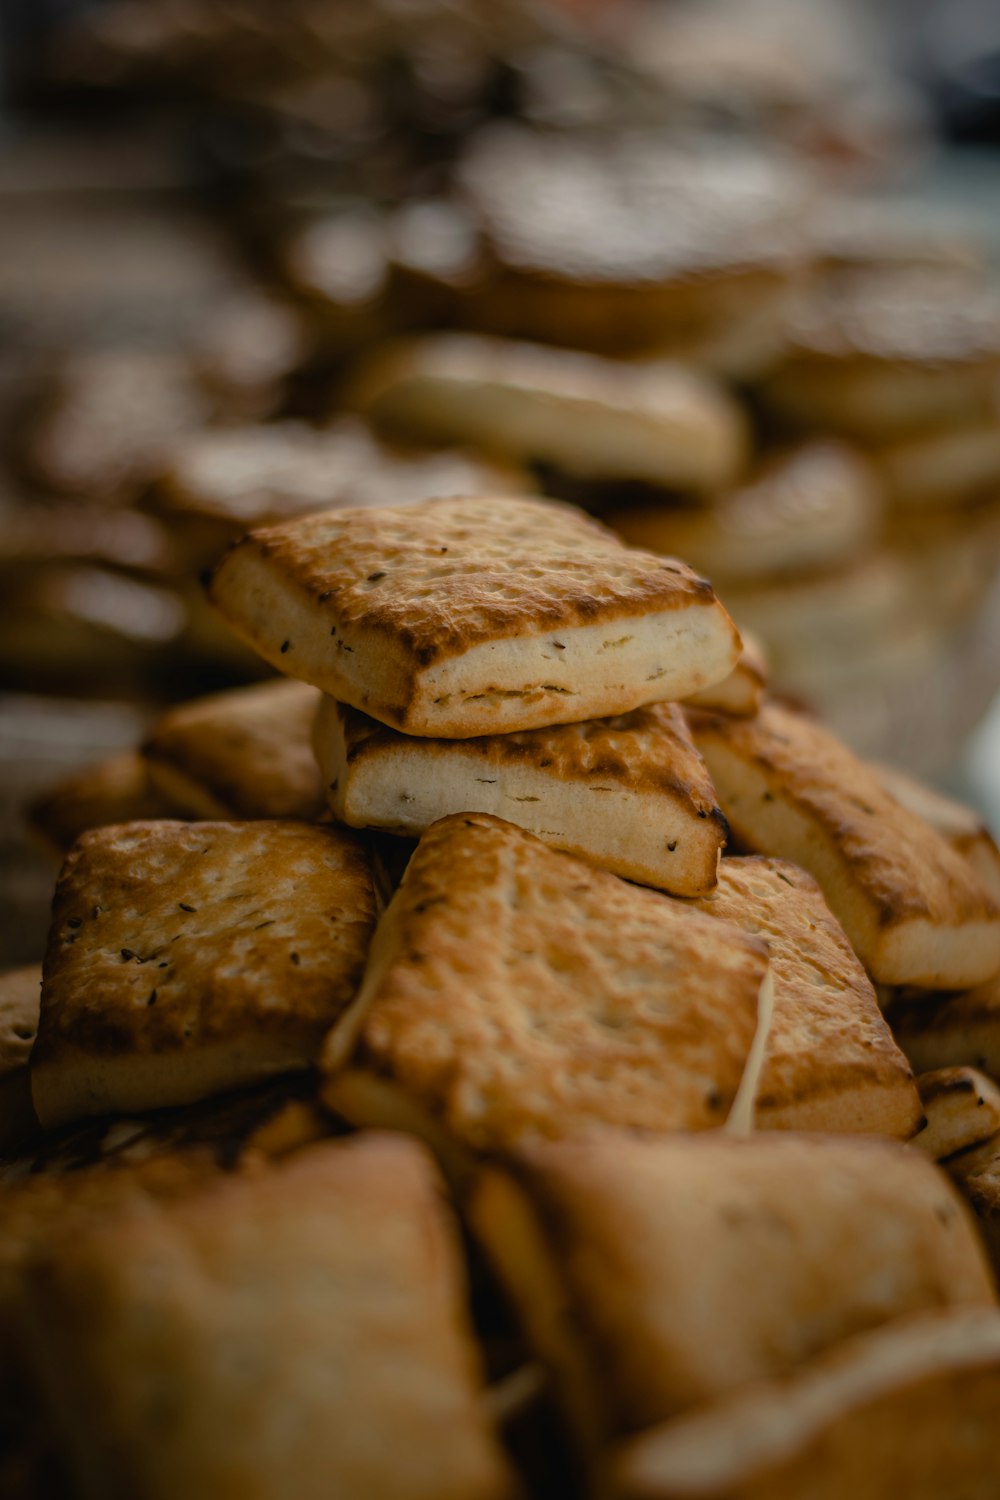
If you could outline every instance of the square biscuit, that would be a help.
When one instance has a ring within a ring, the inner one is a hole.
[[[31,1062],[33,1098],[38,1117],[47,1128],[83,1116],[184,1104],[314,1063],[322,1036],[350,1005],[360,979],[378,910],[376,876],[369,857],[348,833],[295,822],[262,821],[253,823],[137,823],[96,830],[83,836],[68,856],[56,889],[43,981],[39,1032]]]
[[[470,1196],[470,1222],[519,1313],[535,1352],[548,1365],[573,1428],[586,1449],[677,1416],[762,1380],[790,1375],[799,1365],[846,1338],[905,1315],[949,1305],[991,1309],[997,1301],[992,1276],[970,1214],[946,1176],[919,1153],[897,1143],[873,1138],[769,1133],[737,1139],[726,1133],[648,1137],[610,1131],[586,1141],[526,1141],[507,1170],[486,1169]]]
[[[319,772],[309,742],[319,693],[299,681],[277,680],[217,693],[170,709],[151,728],[141,748],[151,782],[185,816],[203,819],[317,819],[325,805]]]
[[[145,1500],[192,1500],[363,1497],[402,1500],[513,1500],[517,1488],[488,1421],[468,1315],[458,1239],[431,1162],[418,1144],[399,1137],[371,1136],[314,1146],[264,1172],[217,1181],[185,1199],[125,1208],[38,1257],[29,1282],[26,1319],[29,1348],[56,1428],[93,1493]]]
[[[484,814],[444,818],[425,834],[379,927],[352,1021],[360,1040],[346,1072],[351,1030],[334,1031],[324,1051],[325,1101],[355,1123],[383,1123],[395,1100],[435,1143],[442,1136],[469,1152],[507,1149],[526,1135],[565,1136],[621,1124],[657,1130],[702,1130],[723,1125],[733,1108],[749,1063],[767,986],[766,944],[657,891],[632,885],[545,845],[528,833]]]
[[[996,1413],[1000,1404],[1000,1313],[951,1309],[903,1319],[849,1341],[811,1362],[791,1379],[764,1383],[635,1438],[616,1455],[605,1491],[610,1500],[804,1500],[882,1500],[893,1494],[912,1500],[942,1500],[946,1497],[992,1497],[996,1488]]]
[[[796,865],[759,856],[722,859],[716,891],[698,901],[699,909],[767,939],[770,953],[774,1006],[755,1103],[756,1128],[875,1133],[906,1139],[920,1126],[922,1110],[913,1075],[880,1010],[872,984],[812,877]]]
[[[677,705],[657,703],[614,718],[458,741],[405,736],[324,695],[317,710],[313,741],[332,812],[347,825],[417,836],[442,817],[459,812],[483,812],[504,818],[558,848],[577,855],[624,878],[688,897],[712,890],[726,830],[708,774]]]
[[[743,849],[796,862],[812,874],[871,977],[882,984],[951,990],[979,984],[1000,973],[1000,908],[969,864],[932,827],[886,792],[877,774],[824,727],[804,715],[771,702],[753,719],[736,719],[692,710],[688,715],[695,741],[705,758],[731,831]]]
[[[409,507],[328,512],[251,533],[224,555],[209,583],[209,596],[237,632],[275,667],[407,734],[455,738],[523,730],[623,713],[651,702],[681,698],[726,677],[737,662],[739,635],[708,583],[683,564],[628,549],[601,525],[570,506],[535,499],[438,499]]]

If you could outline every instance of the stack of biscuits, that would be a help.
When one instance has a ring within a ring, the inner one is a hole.
[[[816,720],[774,697],[711,585],[684,563],[634,549],[567,504],[505,495],[326,511],[252,531],[223,554],[207,584],[212,602],[242,639],[285,677],[171,709],[136,752],[56,790],[34,813],[52,843],[69,847],[56,888],[39,1012],[36,969],[0,982],[3,1099],[0,1398],[9,1411],[0,1475],[10,1494],[145,1497],[508,1497],[559,1493],[626,1500],[778,1500],[900,1493],[921,1500],[993,1495],[1000,1386],[1000,853],[975,817],[887,768],[862,762]]]

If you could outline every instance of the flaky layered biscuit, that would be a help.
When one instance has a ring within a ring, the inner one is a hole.
[[[853,450],[839,444],[816,441],[765,462],[737,488],[724,492],[702,508],[650,504],[614,511],[609,521],[628,544],[683,558],[715,580],[752,581],[787,572],[841,566],[866,549],[878,532],[884,508],[873,470]]]
[[[39,1118],[46,1127],[84,1116],[186,1103],[313,1063],[322,1037],[355,997],[379,903],[370,859],[347,833],[301,823],[263,821],[254,823],[134,823],[85,834],[68,856],[56,890],[44,974],[39,1031],[31,1062],[33,1099]]]
[[[815,881],[804,870],[783,860],[754,857],[723,859],[715,892],[697,902],[700,909],[767,939],[774,990],[774,1008],[755,1103],[757,1128],[872,1133],[907,1138],[920,1126],[922,1109],[911,1071],[879,1009],[873,987]]]
[[[374,827],[417,837],[441,817],[464,811],[494,814],[617,875],[681,895],[700,895],[713,888],[726,831],[708,774],[677,705],[655,704],[620,717],[470,740],[419,739],[400,734],[325,696],[320,701],[314,731],[314,746],[332,809],[339,819],[356,828]]]
[[[882,983],[944,989],[979,983],[1000,972],[1000,910],[970,866],[926,823],[887,794],[876,774],[820,724],[772,702],[754,719],[735,719],[693,711],[688,715],[696,742],[705,758],[730,827],[743,848],[800,863],[819,883],[827,902],[871,976]]]
[[[687,706],[743,716],[756,714],[760,709],[769,680],[769,664],[762,642],[747,631],[741,631],[742,647],[737,663],[729,675],[718,683],[688,696],[684,701]]]
[[[627,549],[603,527],[567,506],[514,498],[430,501],[409,508],[333,512],[252,533],[222,558],[211,581],[210,596],[237,632],[285,674],[310,682],[332,696],[408,734],[454,738],[522,730],[613,715],[694,692],[728,676],[738,657],[740,637],[708,584],[683,564]]]
[[[471,1222],[521,1316],[533,1344],[551,1371],[584,1448],[600,1448],[610,1437],[662,1422],[762,1380],[790,1375],[799,1365],[846,1338],[908,1314],[947,1305],[991,1309],[996,1302],[992,1278],[970,1216],[946,1176],[917,1152],[887,1141],[794,1135],[638,1137],[611,1132],[591,1140],[525,1144],[509,1172],[487,1171],[470,1201]]]
[[[310,746],[311,727],[319,696],[315,689],[294,681],[274,681],[226,691],[172,708],[155,723],[144,740],[142,751],[153,785],[185,816],[204,819],[259,818],[316,820],[325,804],[319,773]]]
[[[381,1496],[388,1500],[501,1500],[517,1490],[486,1419],[468,1319],[456,1232],[445,1211],[435,1173],[421,1148],[398,1137],[370,1137],[315,1147],[263,1174],[214,1183],[186,1200],[121,1211],[43,1257],[34,1272],[27,1312],[28,1347],[57,1426],[92,1494],[159,1500],[184,1495],[194,1500],[276,1500],[280,1496]],[[169,1442],[163,1442],[164,1413],[169,1413]]]
[[[926,1122],[913,1138],[913,1144],[934,1159],[943,1159],[981,1143],[1000,1132],[1000,1089],[995,1082],[974,1068],[954,1066],[923,1073],[916,1079]]]
[[[377,352],[359,374],[350,399],[389,433],[421,441],[469,443],[490,453],[523,461],[548,462],[571,474],[598,480],[637,480],[669,488],[707,490],[734,480],[746,456],[746,428],[740,409],[711,378],[672,362],[619,363],[571,350],[464,334],[437,334]]]
[[[902,1319],[851,1340],[811,1363],[791,1380],[764,1383],[634,1439],[617,1456],[606,1492],[615,1500],[799,1500],[807,1494],[811,1500],[881,1500],[888,1494],[906,1495],[908,1500],[942,1500],[946,1496],[990,1497],[995,1491],[995,1418],[1000,1396],[1000,1314],[949,1310]]]
[[[358,1123],[385,1122],[390,1108],[435,1139],[475,1150],[503,1150],[526,1136],[568,1136],[616,1124],[660,1130],[698,1130],[723,1125],[734,1106],[751,1055],[768,967],[765,943],[663,894],[633,885],[554,850],[520,829],[484,814],[445,818],[425,834],[380,925],[353,1018],[360,1038],[347,1072],[349,1032],[334,1031],[325,1049],[326,1102]]]

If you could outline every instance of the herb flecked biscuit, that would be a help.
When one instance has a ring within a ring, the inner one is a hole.
[[[924,1126],[913,1138],[912,1144],[934,1159],[940,1160],[979,1144],[1000,1132],[1000,1089],[994,1081],[973,1067],[957,1066],[934,1070],[920,1075],[917,1082],[925,1116]]]
[[[354,998],[379,906],[370,858],[348,833],[301,823],[260,821],[253,823],[137,823],[96,830],[83,836],[68,857],[57,885],[43,980],[39,1034],[32,1057],[32,1091],[38,1118],[48,1127],[83,1116],[187,1103],[313,1063],[323,1036]]]
[[[436,1173],[423,1148],[400,1137],[375,1136],[314,1146],[263,1173],[218,1181],[183,1201],[148,1203],[56,1244],[35,1268],[27,1310],[29,1347],[56,1425],[92,1494],[132,1500],[199,1500],[343,1497],[347,1500],[511,1500],[517,1489],[487,1419],[468,1316],[457,1232],[444,1206]]]
[[[505,1148],[526,1135],[564,1136],[616,1124],[663,1130],[700,1130],[724,1124],[737,1098],[766,999],[767,945],[656,891],[627,883],[549,847],[516,827],[484,814],[444,818],[425,834],[377,931],[353,1021],[361,1040],[347,1073],[349,1031],[333,1032],[324,1052],[326,1102],[357,1123],[381,1123],[391,1108],[413,1120],[415,1128],[475,1150]]]
[[[726,831],[710,779],[676,704],[654,704],[621,717],[460,741],[409,738],[324,695],[315,720],[314,745],[333,812],[346,824],[418,836],[440,818],[456,812],[488,812],[518,825],[553,846],[577,855],[623,877],[688,897],[712,890]]]
[[[922,1110],[912,1072],[880,1011],[872,984],[812,877],[793,863],[760,857],[723,859],[715,892],[699,900],[700,909],[766,938],[769,948],[775,1002],[755,1104],[757,1128],[877,1133],[906,1139],[920,1126]]]
[[[232,818],[317,819],[324,806],[322,784],[310,746],[310,732],[319,694],[305,684],[282,680],[226,691],[171,708],[152,728],[141,747],[154,785],[186,815],[196,818]]]
[[[409,734],[454,738],[521,730],[623,713],[648,703],[684,697],[729,675],[740,653],[739,635],[708,584],[683,564],[628,550],[607,529],[570,507],[533,499],[442,499],[404,508],[330,512],[251,533],[224,556],[210,583],[210,596],[237,631],[284,674],[310,682],[333,697]]]
[[[929,825],[886,793],[876,773],[816,721],[771,702],[754,719],[734,719],[693,711],[688,715],[695,740],[707,763],[729,826],[742,848],[796,862],[812,873],[870,975],[880,983],[945,989],[976,985],[1000,973],[1000,909],[970,866]]]
[[[633,1439],[618,1454],[605,1492],[611,1500],[804,1500],[881,1500],[892,1494],[913,1500],[989,1500],[996,1494],[996,1414],[1000,1404],[1000,1313],[950,1310],[906,1318],[850,1340],[812,1362],[790,1380],[763,1383]]]
[[[670,1418],[761,1380],[784,1375],[843,1339],[903,1315],[946,1305],[989,1309],[996,1301],[992,1277],[971,1217],[948,1178],[923,1156],[897,1143],[871,1138],[760,1134],[741,1139],[725,1134],[644,1137],[608,1132],[588,1141],[526,1142],[508,1171],[486,1170],[470,1198],[471,1224],[517,1308],[534,1349],[548,1365],[573,1427],[587,1448]]]
[[[896,1040],[918,1073],[954,1066],[970,1065],[1000,1079],[1000,982],[999,978],[967,990],[944,994],[900,991],[889,999],[887,1015]]]
[[[673,489],[710,489],[733,480],[747,451],[743,414],[721,386],[683,366],[666,362],[633,363],[613,361],[571,350],[462,334],[438,334],[378,352],[359,375],[353,397],[366,413],[394,434],[426,441],[470,443],[487,452],[526,461],[546,461],[580,477],[610,480],[635,480]]]

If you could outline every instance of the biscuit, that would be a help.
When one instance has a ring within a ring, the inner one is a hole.
[[[971,863],[979,878],[996,900],[1000,903],[1000,851],[992,835],[977,811],[945,795],[916,778],[894,767],[879,763],[872,766],[886,790],[899,802],[922,818],[940,833],[954,849]]]
[[[737,663],[729,675],[718,683],[689,696],[684,701],[686,706],[699,708],[741,716],[751,716],[759,712],[768,683],[769,671],[767,656],[761,642],[747,630],[741,631],[742,647]]]
[[[375,875],[368,857],[349,834],[302,823],[261,821],[254,823],[133,823],[85,833],[68,856],[56,889],[43,981],[39,1031],[31,1062],[33,1100],[39,1119],[46,1128],[85,1116],[187,1103],[314,1063],[320,1040],[354,998],[378,910]]]
[[[136,751],[122,751],[72,773],[33,801],[29,809],[30,823],[56,854],[64,855],[80,835],[90,829],[111,824],[142,820],[184,817],[182,810],[161,791],[152,785],[146,763]]]
[[[734,480],[748,451],[745,422],[739,407],[709,376],[664,360],[641,363],[618,362],[572,350],[465,334],[437,334],[377,352],[361,370],[348,398],[387,433],[417,441],[470,444],[489,453],[523,462],[546,462],[582,479],[642,481],[671,489],[707,490]]]
[[[614,1437],[664,1421],[765,1379],[791,1375],[803,1362],[849,1337],[910,1313],[946,1306],[992,1309],[996,1300],[992,1277],[972,1220],[948,1178],[916,1151],[883,1139],[781,1134],[638,1137],[610,1131],[589,1141],[526,1142],[507,1174],[493,1167],[483,1174],[470,1200],[470,1222],[521,1317],[535,1351],[548,1364],[579,1441],[590,1451]]]
[[[922,1110],[910,1068],[881,1013],[870,981],[812,877],[799,867],[780,860],[754,857],[723,859],[715,892],[698,901],[699,909],[767,939],[775,1002],[755,1104],[756,1128],[874,1133],[907,1138],[920,1126]]]
[[[723,1125],[735,1104],[758,1026],[758,1001],[768,973],[766,944],[658,892],[635,886],[555,850],[514,826],[483,814],[442,819],[423,838],[379,927],[352,1023],[360,1041],[347,1073],[339,1072],[349,1054],[350,1030],[334,1032],[324,1051],[325,1102],[355,1122],[371,1123],[359,1077],[392,1087],[372,1091],[373,1107],[380,1111],[398,1098],[401,1111],[472,1151],[506,1149],[527,1135],[566,1136],[617,1124],[660,1130],[702,1130]]]
[[[995,492],[1000,478],[1000,431],[995,418],[941,432],[920,433],[870,449],[869,454],[890,501],[897,506],[957,506]]]
[[[926,1121],[911,1142],[933,1159],[942,1159],[979,1144],[1000,1132],[1000,1090],[994,1082],[976,1069],[962,1066],[944,1068],[921,1074],[917,1082]]]
[[[947,1169],[973,1210],[982,1236],[992,1260],[995,1273],[1000,1277],[1000,1134],[996,1134],[981,1144],[951,1157],[947,1163]]]
[[[682,895],[701,895],[712,889],[726,832],[710,780],[677,705],[658,703],[617,718],[461,741],[420,739],[399,734],[324,695],[318,708],[313,742],[332,809],[339,820],[357,828],[378,828],[417,837],[441,817],[460,812],[491,813],[527,830],[554,847],[579,856],[622,877]]]
[[[236,1493],[248,1500],[377,1495],[385,1500],[511,1500],[517,1489],[488,1422],[467,1312],[457,1233],[444,1206],[432,1164],[416,1144],[397,1137],[375,1136],[312,1147],[265,1173],[219,1181],[184,1199],[125,1208],[40,1257],[29,1280],[26,1340],[55,1424],[92,1493],[158,1500],[184,1495],[196,1500]]]
[[[719,495],[702,507],[659,504],[613,511],[608,523],[631,545],[683,558],[715,581],[753,581],[786,573],[841,566],[866,549],[878,533],[883,511],[882,497],[870,466],[847,446],[816,440],[766,461],[736,488]]]
[[[272,681],[218,693],[171,709],[154,724],[141,746],[152,784],[186,817],[206,819],[299,819],[314,822],[324,807],[322,783],[310,746],[310,732],[319,694],[307,685],[292,681]]]
[[[753,719],[737,719],[689,711],[694,740],[705,757],[730,829],[742,848],[799,863],[812,874],[871,977],[883,984],[945,989],[976,985],[1000,972],[1000,909],[967,863],[928,824],[890,797],[873,771],[818,723],[771,702]]]
[[[851,1340],[807,1365],[791,1380],[768,1382],[635,1438],[618,1453],[605,1491],[611,1500],[803,1500],[882,1499],[889,1494],[920,1500],[992,1495],[996,1484],[995,1423],[1000,1394],[1000,1314],[951,1310],[902,1319]]]
[[[969,989],[947,994],[899,991],[890,994],[887,1005],[887,1015],[896,1040],[918,1073],[954,1066],[971,1066],[995,1077],[1000,1077],[1000,978]]]
[[[513,499],[447,499],[404,508],[326,513],[250,534],[224,556],[210,582],[210,597],[236,631],[277,668],[405,733],[450,738],[509,732],[614,715],[697,691],[727,676],[739,658],[739,635],[708,584],[684,565],[627,549],[597,522],[553,502]]]

